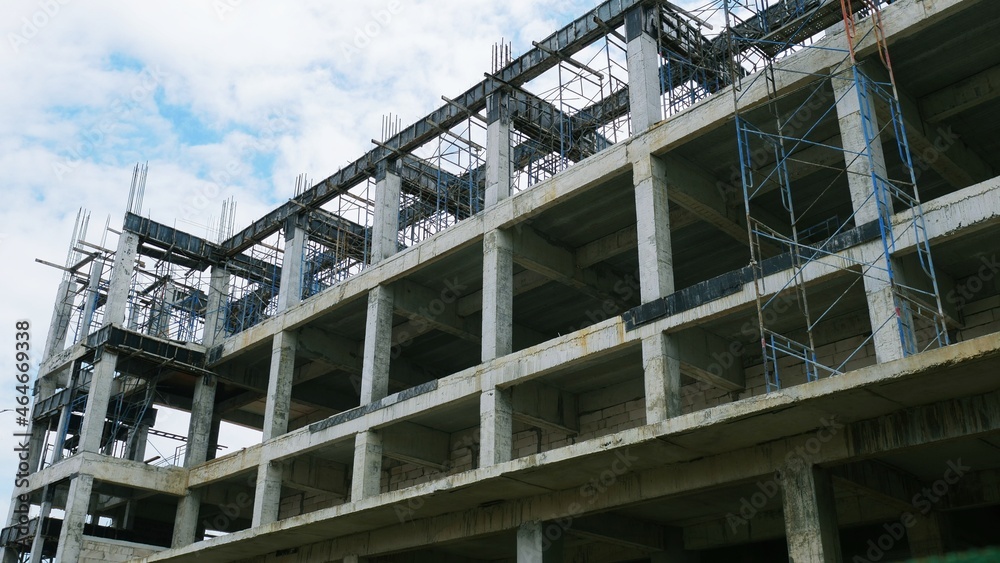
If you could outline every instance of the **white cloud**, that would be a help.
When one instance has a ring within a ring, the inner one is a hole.
[[[9,0],[0,4],[0,108],[0,170],[4,181],[0,211],[0,258],[6,266],[0,285],[0,362],[12,366],[15,319],[31,319],[36,356],[44,340],[60,272],[33,262],[35,257],[62,264],[78,207],[91,210],[90,241],[100,241],[107,216],[112,228],[120,228],[134,162],[150,161],[144,210],[157,220],[203,236],[225,197],[236,197],[239,228],[292,195],[294,175],[304,171],[318,181],[371,148],[370,140],[379,136],[382,114],[396,113],[406,125],[479,81],[490,66],[491,45],[502,37],[512,39],[515,56],[592,6],[591,1],[560,2],[557,12],[544,0],[515,0],[505,3],[457,0],[378,0],[362,3],[276,3],[259,0],[183,0],[140,4],[123,0]],[[15,470],[13,418],[5,412],[0,415],[0,505],[8,501]],[[12,407],[14,377],[7,378],[0,409]],[[265,170],[255,170],[255,160],[273,163]],[[194,210],[188,221],[181,221],[184,210]],[[285,116],[276,127],[273,117]]]

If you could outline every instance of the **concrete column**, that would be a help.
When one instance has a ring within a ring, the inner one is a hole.
[[[480,435],[480,466],[484,467],[506,462],[512,458],[513,417],[512,396],[511,389],[492,388],[483,392],[480,397],[481,430]]]
[[[126,309],[128,301],[132,276],[138,256],[138,236],[125,230],[120,236],[110,279],[108,293],[108,298],[104,307],[105,311],[103,324],[107,325],[112,323],[120,325],[124,322]]]
[[[517,530],[517,554],[516,559],[517,563],[563,563],[563,544],[562,540],[565,530],[561,530],[558,538],[554,540],[544,537],[544,523],[535,521],[523,523]]]
[[[189,423],[187,446],[185,452],[184,467],[189,468],[200,464],[206,461],[209,448],[209,444],[213,423],[215,397],[217,386],[216,378],[205,375],[196,380]]]
[[[662,119],[661,91],[659,73],[659,57],[655,33],[657,22],[657,8],[644,6],[636,6],[626,13],[626,30],[627,48],[626,52],[628,72],[631,121],[633,134],[641,133]]]
[[[645,147],[636,147],[637,154],[629,155],[633,165],[633,179],[636,205],[638,250],[641,300],[646,303],[675,292],[672,261],[671,235],[666,178],[666,167],[661,160],[649,154]]]
[[[871,94],[864,96],[860,95],[852,68],[831,79],[836,99],[836,107],[846,163],[849,188],[855,216],[855,224],[859,226],[879,219],[879,213],[875,195],[875,176],[886,178],[887,174],[881,140],[878,135],[879,127]],[[896,318],[896,306],[891,284],[887,272],[890,258],[880,251],[862,258],[865,262],[872,265],[864,274],[864,284],[872,329],[877,362],[881,363],[902,358],[904,348]],[[862,108],[871,118],[869,133],[865,133]]]
[[[288,331],[282,331],[275,334],[273,342],[267,393],[262,439],[263,443],[287,432],[290,413],[297,340],[295,333]]]
[[[188,489],[187,494],[179,500],[176,512],[171,547],[178,548],[193,544],[197,539],[198,521],[200,510],[202,491],[198,489]]]
[[[488,97],[487,136],[486,180],[485,207],[488,208],[511,195],[512,188],[511,173],[511,141],[510,137],[511,127],[508,104],[510,99],[506,93],[498,91]]]
[[[839,563],[841,559],[839,535],[836,510],[831,480],[827,472],[821,468],[803,463],[794,463],[781,470],[783,506],[789,560],[794,562]]]
[[[208,443],[208,447],[206,455],[206,461],[215,459],[217,455],[219,443],[219,436],[221,428],[221,418],[218,416],[213,416],[209,433]]]
[[[98,303],[101,277],[103,272],[104,264],[103,258],[98,258],[93,261],[90,268],[88,284],[85,290],[84,306],[81,317],[81,328],[76,340],[78,342],[83,340],[88,334],[93,321],[94,314]]]
[[[661,160],[649,154],[646,147],[636,147],[637,153],[629,156],[633,163],[633,180],[635,188],[640,286],[641,300],[646,303],[674,293],[671,238],[665,165]],[[681,414],[680,403],[680,366],[678,346],[675,337],[660,333],[643,340],[642,350],[645,379],[647,424],[653,424]]]
[[[80,474],[72,479],[67,499],[65,514],[61,528],[55,560],[63,562],[73,562],[78,561],[80,557],[84,526],[90,503],[94,479],[91,475]]]
[[[382,399],[388,394],[391,354],[392,328],[394,300],[392,287],[378,285],[369,292],[365,335],[363,347],[363,359],[360,404],[364,405]]]
[[[356,502],[366,498],[378,495],[381,491],[381,477],[383,446],[380,434],[375,431],[365,431],[357,434],[356,438],[352,480],[351,501]]]
[[[482,328],[482,346],[481,359],[485,362],[512,352],[513,340],[513,244],[511,232],[503,230],[493,230],[485,234],[483,244],[484,252]]]
[[[43,350],[42,359],[47,358],[60,351],[64,348],[73,305],[69,298],[71,285],[76,283],[67,275],[60,283],[57,293],[45,346]]]
[[[113,390],[117,359],[117,354],[104,349],[100,354],[100,358],[94,366],[84,417],[82,423],[81,435],[78,451],[99,453],[102,446],[101,442],[110,400]]]
[[[680,389],[681,389],[679,352],[676,338],[662,333],[657,334],[643,339],[642,346],[647,424],[654,424],[681,414]]]
[[[231,275],[223,268],[216,266],[211,271],[209,292],[207,298],[203,344],[207,347],[211,347],[221,342],[225,335],[223,330],[224,308],[227,304]]]
[[[379,165],[374,201],[374,223],[372,229],[371,257],[370,263],[375,264],[396,253],[398,248],[400,199],[402,182],[400,177],[394,172],[396,163],[392,161],[386,161]]]
[[[38,471],[44,451],[45,445],[45,437],[47,430],[47,424],[39,425],[32,420],[30,423],[30,437],[28,463],[30,472]],[[40,378],[37,383],[37,392],[34,398],[34,404],[53,395],[56,391],[56,383],[55,378]]]
[[[932,512],[926,515],[917,514],[913,516],[914,520],[913,526],[908,527],[906,531],[911,557],[919,558],[943,555],[945,551],[945,534],[943,530],[945,516],[940,513]]]
[[[664,536],[665,550],[662,552],[658,552],[650,554],[650,563],[699,563],[701,554],[697,551],[686,551],[684,548],[684,536],[682,528],[672,527],[666,527],[663,532]]]
[[[304,253],[308,237],[307,231],[297,226],[291,218],[286,225],[284,249],[277,307],[278,312],[282,312],[300,303],[302,295],[302,277]]]
[[[343,558],[343,563],[366,563],[370,560],[365,557],[361,557],[357,555],[348,555]]]
[[[252,517],[252,527],[270,524],[277,521],[280,507],[282,479],[282,467],[278,462],[266,461],[258,465],[258,474],[256,483],[254,507]]]

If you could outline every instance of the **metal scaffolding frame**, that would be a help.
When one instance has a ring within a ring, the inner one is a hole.
[[[910,154],[890,62],[882,37],[879,2],[813,2],[790,0],[770,4],[745,0],[724,0],[731,60],[739,69],[733,91],[741,178],[756,297],[756,305],[767,392],[781,389],[781,370],[799,364],[807,381],[844,372],[847,363],[859,355],[881,330],[896,330],[905,356],[948,343],[948,335]],[[814,332],[818,324],[834,316],[865,278],[889,285],[894,305],[893,314],[885,319],[872,319],[872,334],[838,362],[824,363],[817,357]],[[810,48],[819,21],[827,26],[833,6],[848,29],[848,44],[841,50],[845,59],[832,74],[816,77],[790,111],[778,104],[791,95],[778,93],[775,59],[792,50]],[[878,213],[874,224],[859,224],[856,211],[846,218],[830,217],[807,225],[804,218],[824,200],[834,196],[834,184],[851,174],[850,165],[860,159],[868,162],[870,188],[864,202],[852,202],[857,210],[873,201]],[[796,153],[808,148],[843,152],[845,167],[818,195],[799,190],[789,171],[790,163],[802,163]],[[821,120],[836,117],[836,106],[849,94],[859,97],[864,146],[858,150],[830,145],[813,134]],[[849,230],[876,228],[883,252],[860,259],[834,255],[833,242]],[[835,296],[816,300],[803,281],[806,268],[835,268],[854,274],[854,279]],[[866,76],[855,56],[854,46],[869,34],[876,36],[881,61],[890,79],[883,83]],[[781,288],[766,287],[764,263],[777,251],[788,260],[794,275]],[[919,267],[904,281],[895,251],[898,241],[911,236],[917,241]],[[742,110],[741,95],[761,79],[768,91],[767,117]],[[773,224],[774,217],[759,204],[763,195],[778,190],[782,212],[787,215],[787,224]],[[897,149],[893,166],[885,165],[881,158],[880,134],[891,133]],[[840,96],[830,96],[829,87],[834,80],[851,82]],[[854,33],[858,19],[868,17],[873,24],[861,38]],[[887,107],[887,122],[880,127],[874,113],[875,104]],[[769,166],[762,166],[755,154],[770,154]],[[893,213],[905,220],[893,226]],[[785,37],[784,44],[768,38]],[[794,26],[793,31],[782,31],[782,26]]]

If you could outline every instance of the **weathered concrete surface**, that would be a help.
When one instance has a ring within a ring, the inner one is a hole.
[[[772,474],[791,459],[799,459],[804,445],[820,436],[823,446],[809,461],[822,464],[931,444],[1000,430],[1000,391],[982,374],[992,372],[1000,355],[1000,340],[984,337],[881,365],[717,407],[554,450],[455,475],[429,483],[300,516],[178,550],[171,550],[149,557],[144,561],[222,561],[315,541],[319,537],[351,533],[360,520],[374,527],[379,519],[389,528],[331,541],[331,553],[382,553],[517,528],[523,521],[565,517],[580,493],[574,488],[607,469],[623,471],[614,484],[588,508],[594,511]],[[420,518],[397,529],[397,508],[414,499],[422,499]],[[496,507],[476,508],[485,498],[517,499]],[[915,418],[938,421],[933,425],[909,424]],[[469,512],[455,512],[463,501],[471,505]],[[771,439],[765,446],[756,445],[767,435]],[[742,432],[732,432],[732,424],[738,424]]]

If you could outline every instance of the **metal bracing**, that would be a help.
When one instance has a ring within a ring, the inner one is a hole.
[[[281,279],[280,273],[284,257],[285,230],[281,229],[266,239],[244,250],[243,254],[249,257],[252,262],[267,264],[267,276],[249,276],[239,272],[230,271],[231,275],[228,298],[224,300],[221,313],[218,317],[222,324],[222,328],[214,328],[226,336],[236,334],[258,324],[276,313]]]
[[[756,295],[757,313],[767,391],[781,389],[783,373],[793,373],[807,381],[843,372],[848,364],[865,353],[887,358],[909,355],[948,343],[947,329],[897,94],[880,24],[879,2],[840,2],[838,16],[848,28],[848,44],[841,49],[845,59],[828,75],[819,76],[801,92],[777,92],[781,67],[773,64],[775,57],[791,50],[807,48],[820,23],[829,25],[834,2],[787,1],[772,3],[726,0],[727,42],[734,65],[757,74],[738,76],[733,90],[740,168]],[[834,358],[818,358],[814,332],[819,324],[832,318],[863,290],[871,318],[872,334],[848,353]],[[842,152],[845,165],[825,187],[806,189],[789,173],[789,164],[810,166],[800,155],[807,149]],[[871,255],[846,257],[827,247],[838,234],[876,222],[882,251]],[[877,38],[881,63],[890,78],[888,82],[872,81],[855,58],[855,45],[866,37],[856,33],[856,18],[870,17],[869,33]],[[803,273],[810,268],[834,268],[853,273],[853,282],[824,293],[805,285]],[[767,248],[779,248],[794,269],[792,278],[779,288],[767,285],[762,264],[774,253]],[[764,81],[768,92],[767,111],[745,112],[741,106],[741,94],[757,81]],[[917,268],[903,268],[903,258],[896,255],[897,244],[903,239],[917,241]],[[848,217],[821,215],[837,198],[850,200],[853,211]],[[839,123],[842,137],[838,147],[819,133],[823,123]],[[769,206],[777,203],[788,221],[775,223]],[[882,154],[887,133],[897,148],[894,154]],[[796,28],[783,31],[775,22]],[[773,38],[783,38],[779,49]],[[876,116],[876,107],[886,109]],[[844,197],[845,184],[851,193]]]
[[[367,181],[336,197],[321,208],[312,211],[299,223],[307,232],[307,241],[304,248],[302,271],[301,298],[305,299],[360,272],[369,265],[372,227],[374,220],[374,205],[372,198],[375,182],[372,177]]]

